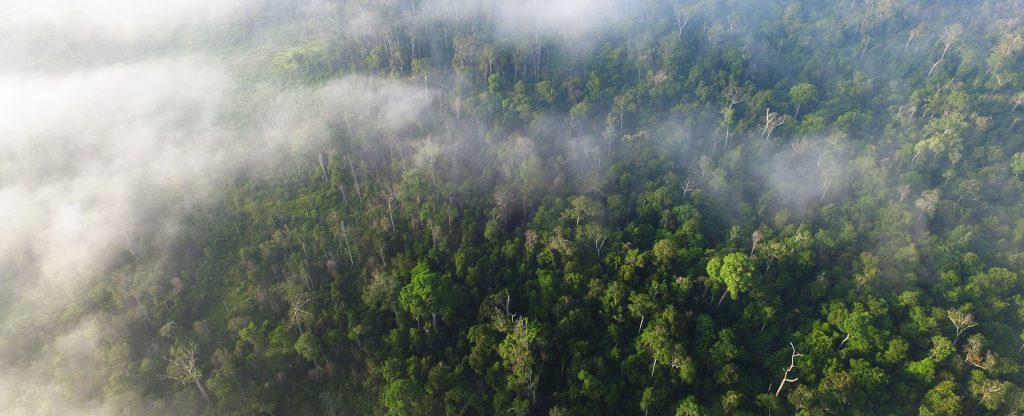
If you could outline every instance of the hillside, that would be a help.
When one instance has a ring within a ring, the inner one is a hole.
[[[0,102],[0,193],[0,282],[10,283],[0,298],[0,405],[0,414],[363,415],[647,415],[1003,415],[1024,413],[1024,144],[1024,3],[1017,0],[701,1],[292,0],[285,2],[185,2],[160,15],[125,10],[135,26],[81,12],[47,26],[29,18],[10,18],[11,37],[0,42],[0,87],[18,93]]]

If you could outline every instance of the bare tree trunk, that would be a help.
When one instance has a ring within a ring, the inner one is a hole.
[[[866,41],[863,49],[860,55],[859,61],[863,61],[864,56],[869,44],[870,44],[871,38],[869,35],[866,39]]]
[[[198,377],[194,382],[195,386],[196,386],[207,403],[208,405],[212,405],[212,402],[205,388],[199,380]]]
[[[346,154],[346,157],[354,183],[357,195],[362,198],[361,188],[359,184],[358,176],[350,156]]]
[[[387,203],[387,205],[388,211],[390,224],[392,229],[392,232],[396,232],[396,230],[395,223],[393,219],[392,208],[392,202],[390,199]]]
[[[325,181],[325,182],[329,182],[329,178],[325,165],[323,153],[324,152],[320,151],[318,153],[318,161],[322,171],[323,177]]]
[[[346,205],[350,204],[347,198],[347,194],[343,183],[339,182],[337,188],[338,186],[338,190],[342,193],[344,204]]]
[[[944,60],[944,56],[945,56],[951,44],[947,43],[944,48],[943,52],[939,59],[933,65],[927,75],[928,76],[930,76],[938,65]]]
[[[791,363],[789,367],[785,370],[783,378],[775,394],[776,398],[781,392],[781,391],[787,382],[795,382],[799,379],[795,378],[789,380],[788,375],[795,367],[795,357],[804,355],[802,354],[798,354],[795,349],[795,346],[790,342],[792,350]]]
[[[345,222],[341,222],[342,233],[346,248],[347,254],[350,260],[350,264],[354,265],[354,260],[349,243],[347,229],[344,223]]]
[[[599,239],[595,237],[594,240],[595,247],[597,252],[597,256],[600,261],[600,253],[606,240],[607,240],[607,236],[606,236]]]

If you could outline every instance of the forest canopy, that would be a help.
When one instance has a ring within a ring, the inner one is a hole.
[[[868,1],[468,0],[185,1],[173,6],[77,5],[59,14],[16,0],[0,50],[0,89],[14,92],[0,104],[0,240],[0,414],[349,415],[839,414],[1000,415],[1024,412],[1024,211],[1024,1]]]

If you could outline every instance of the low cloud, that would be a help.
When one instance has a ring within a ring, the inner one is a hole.
[[[513,2],[494,0],[428,0],[415,7],[404,11],[399,6],[384,4],[363,4],[355,2],[347,2],[341,7],[348,34],[363,35],[373,34],[397,22],[402,22],[405,27],[415,28],[423,24],[433,24],[440,21],[449,22],[466,22],[476,19],[483,19],[493,24],[495,37],[513,41],[527,41],[536,39],[575,42],[582,42],[629,21],[633,8],[629,2],[621,0],[528,0]]]
[[[180,30],[194,29],[224,23],[248,6],[244,0],[180,0],[168,2],[125,0],[92,0],[84,2],[69,2],[57,0],[7,0],[3,7],[5,17],[0,19],[10,32],[25,32],[36,33],[47,32],[73,38],[87,38],[94,41],[124,43],[171,35]]]
[[[414,125],[431,98],[429,92],[402,82],[352,75],[317,87],[294,84],[269,76],[247,77],[253,73],[270,73],[270,57],[265,50],[231,50],[231,56],[213,53],[220,39],[206,39],[194,47],[168,46],[151,50],[145,45],[178,32],[218,31],[260,10],[241,1],[138,2],[117,0],[70,4],[15,0],[0,7],[0,28],[26,32],[0,40],[0,137],[0,247],[0,389],[0,414],[118,414],[126,401],[139,402],[129,394],[106,391],[104,347],[118,341],[98,316],[82,315],[79,306],[110,274],[124,254],[138,249],[142,238],[164,243],[174,241],[182,215],[214,198],[222,182],[241,172],[273,175],[283,159],[294,156],[315,165],[316,149],[330,137],[330,130],[347,122],[358,125],[357,138],[383,137]],[[33,45],[46,37],[46,44],[72,44],[88,39],[96,47],[87,60],[32,54]],[[315,2],[295,2],[298,10],[322,10],[326,5]],[[240,55],[247,64],[245,78],[236,73]]]

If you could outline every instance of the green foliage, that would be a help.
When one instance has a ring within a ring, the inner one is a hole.
[[[306,360],[315,361],[320,352],[319,341],[316,336],[311,333],[305,333],[298,337],[294,345],[295,352],[299,354],[299,356]]]
[[[429,269],[425,262],[421,261],[411,270],[411,282],[400,290],[399,301],[403,308],[415,316],[423,316],[440,314],[445,315],[449,313],[449,289],[440,276]]]
[[[803,82],[792,87],[789,91],[789,96],[797,106],[795,111],[798,118],[800,107],[804,104],[808,103],[815,99],[817,94],[817,89],[812,83]]]
[[[415,381],[408,379],[399,379],[388,384],[383,391],[381,404],[387,408],[387,415],[392,416],[415,416],[428,414],[421,404],[425,394],[423,390]]]
[[[1011,168],[1014,174],[1019,176],[1024,175],[1024,152],[1019,152],[1014,154],[1012,160],[1011,164]]]
[[[711,281],[720,286],[724,286],[729,295],[732,300],[737,300],[740,293],[748,291],[753,287],[752,279],[753,265],[748,257],[741,253],[731,253],[722,257],[715,257],[708,261],[707,268],[707,272]]]
[[[528,318],[521,318],[512,324],[504,339],[498,346],[498,353],[501,358],[505,368],[509,387],[515,390],[531,390],[537,381],[538,377],[535,373],[535,351],[538,334],[536,326],[531,323]]]
[[[941,382],[926,393],[919,409],[920,416],[952,416],[961,414],[961,398],[954,390],[955,385],[951,380],[946,380]]]
[[[357,116],[358,93],[307,117],[328,120],[322,140],[304,144],[278,162],[274,175],[239,174],[219,185],[214,201],[191,208],[169,253],[154,261],[140,248],[116,261],[127,264],[65,316],[110,320],[108,332],[140,334],[105,346],[107,390],[156,400],[200,403],[198,414],[627,414],[972,415],[1021,413],[1020,346],[1024,332],[1024,220],[1024,153],[1011,138],[1021,135],[1020,27],[1005,16],[1009,3],[792,2],[774,0],[723,5],[712,2],[630,2],[625,24],[578,42],[559,41],[556,35],[509,39],[505,29],[478,16],[406,21],[418,8],[399,2],[348,2],[338,10],[368,7],[382,20],[372,36],[329,30],[315,41],[268,51],[261,63],[283,84],[306,89],[353,74],[398,86],[429,89]],[[788,116],[767,140],[766,115]],[[797,351],[785,386],[775,394],[790,359],[789,341]]]

